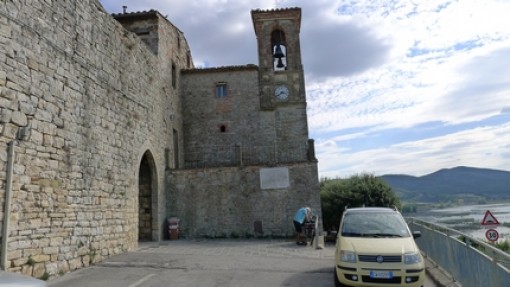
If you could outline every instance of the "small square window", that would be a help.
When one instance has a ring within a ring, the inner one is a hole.
[[[227,84],[225,83],[217,83],[216,86],[216,97],[221,98],[227,97]]]

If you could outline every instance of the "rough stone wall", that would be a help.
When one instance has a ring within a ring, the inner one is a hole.
[[[250,164],[247,155],[259,158],[251,161],[261,164],[273,164],[277,162],[293,162],[306,161],[306,154],[308,135],[306,115],[306,110],[302,104],[287,103],[274,110],[261,110],[260,104],[259,75],[257,67],[252,65],[246,66],[191,70],[183,72],[180,89],[182,97],[183,116],[184,144],[187,163],[185,167],[223,166],[236,161],[236,146],[242,147],[246,163]],[[225,83],[227,87],[227,97],[217,97],[215,89],[217,83]]]
[[[176,168],[183,165],[184,161],[183,134],[182,124],[183,120],[181,109],[180,97],[178,96],[180,80],[180,70],[194,68],[188,44],[182,32],[157,11],[152,10],[147,12],[122,13],[113,15],[123,27],[137,35],[158,58],[158,74],[161,91],[159,93],[167,94],[162,99],[160,109],[154,109],[151,116],[155,119],[159,119],[160,128],[166,131],[155,135],[167,144],[164,150],[164,163],[165,169]],[[146,220],[151,220],[153,236],[144,239],[166,238],[166,220],[163,208],[165,204],[165,197],[161,194],[150,196],[151,210],[140,209],[140,219],[146,214]],[[158,210],[157,214],[152,214],[154,209]]]
[[[317,167],[317,163],[311,163],[291,164],[282,168],[288,168],[289,178],[289,186],[283,188],[265,189],[261,187],[260,171],[262,167],[253,166],[240,168],[234,167],[203,169],[177,170],[167,173],[168,197],[167,201],[169,216],[177,216],[180,220],[181,234],[186,237],[270,237],[293,236],[293,215],[300,207],[309,206],[316,212],[320,213],[320,204]],[[256,227],[258,221],[261,225],[261,233]]]
[[[0,211],[4,211],[7,145],[14,140],[19,127],[30,127],[30,138],[16,143],[15,150],[7,266],[9,270],[40,277],[45,273],[51,276],[81,267],[136,247],[138,240],[138,176],[142,156],[148,152],[152,161],[149,165],[154,179],[153,207],[158,229],[163,227],[162,219],[165,215],[163,189],[164,184],[165,150],[172,150],[172,130],[175,119],[168,116],[168,111],[179,110],[178,103],[171,94],[171,82],[160,74],[161,62],[136,35],[129,33],[104,10],[97,0],[73,1],[0,1]],[[182,49],[189,51],[184,41]]]
[[[158,56],[160,76],[166,84],[163,88],[165,93],[169,95],[168,98],[167,108],[161,116],[170,130],[169,136],[172,134],[171,130],[174,129],[178,137],[176,146],[172,145],[169,146],[168,154],[182,164],[183,160],[183,146],[182,115],[180,97],[178,97],[180,82],[180,73],[181,69],[190,69],[194,67],[187,41],[182,32],[165,18],[156,11],[152,10],[148,12],[141,12],[118,14],[113,16],[128,30],[138,35],[139,38],[146,43],[151,51]],[[168,163],[168,167],[175,167],[173,159],[167,159]],[[170,142],[174,139],[171,137],[166,139]],[[157,15],[160,17],[153,17]]]
[[[260,166],[186,170],[173,169],[184,163],[184,149],[197,144],[203,147],[236,143],[263,145],[275,140],[275,130],[285,130],[285,123],[300,121],[288,133],[307,140],[306,117],[303,105],[260,111],[258,67],[248,66],[235,72],[207,73],[196,78],[194,72],[180,74],[180,70],[193,68],[189,48],[181,32],[158,13],[123,15],[135,21],[141,16],[146,20],[136,23],[120,23],[106,13],[97,0],[39,1],[13,1],[0,1],[0,211],[3,216],[6,193],[8,145],[15,144],[10,223],[8,239],[7,266],[10,271],[21,272],[36,277],[57,275],[135,248],[139,238],[139,189],[144,190],[142,209],[150,208],[143,216],[145,230],[142,235],[155,241],[164,237],[165,218],[173,215],[182,218],[183,234],[215,236],[242,233],[249,234],[258,226],[259,235],[288,235],[292,229],[291,218],[296,209],[306,204],[320,211],[316,162],[302,161],[282,166],[289,169],[289,185],[281,188],[262,188],[260,184]],[[229,82],[235,97],[219,105],[213,97],[216,80]],[[153,27],[147,38],[138,36],[130,31]],[[24,140],[15,140],[20,127],[30,133]],[[217,134],[218,124],[227,122],[227,133]],[[179,86],[186,86],[183,93],[179,95]]]
[[[274,144],[274,115],[270,113],[260,113],[258,82],[258,71],[256,65],[236,68],[193,70],[184,72],[181,81],[181,88],[184,123],[185,146],[188,150],[198,147],[206,148],[214,146],[232,146],[236,144],[254,144],[261,145]],[[216,83],[227,83],[227,96],[223,98],[216,97]],[[223,124],[226,128],[225,132],[221,132],[220,128]]]
[[[288,71],[272,71],[272,66],[262,60],[259,67],[253,65],[186,70],[182,72],[180,90],[182,106],[185,158],[185,170],[167,171],[167,215],[181,218],[182,235],[187,236],[228,237],[247,236],[288,236],[293,234],[292,217],[298,208],[308,204],[320,215],[320,198],[316,159],[308,152],[314,147],[309,146],[303,73],[300,63],[299,38],[300,10],[294,10],[270,12],[262,16],[270,17],[271,21],[255,22],[260,49],[271,33],[273,25],[286,27],[289,38],[289,51],[293,51],[293,63]],[[272,180],[263,176],[261,171],[280,167],[284,172],[284,177],[275,179],[278,184],[273,187],[264,186],[263,182]],[[288,101],[275,101],[274,86],[287,83],[291,92]],[[221,97],[216,96],[216,85],[222,83],[227,85],[227,96]],[[258,55],[273,60],[270,46]],[[289,14],[293,19],[288,21]]]

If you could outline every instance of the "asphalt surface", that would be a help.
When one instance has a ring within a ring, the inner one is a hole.
[[[183,240],[141,243],[138,250],[113,257],[95,265],[72,272],[48,281],[49,286],[56,287],[72,287],[101,286],[118,287],[201,286],[296,286],[333,287],[334,245],[327,243],[324,249],[315,249],[310,246],[297,246],[293,241],[285,240],[218,240]],[[425,287],[448,286],[437,282],[427,277]],[[429,267],[439,275],[442,271],[429,263]]]

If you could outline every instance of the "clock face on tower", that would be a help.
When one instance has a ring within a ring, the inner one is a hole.
[[[284,85],[280,85],[275,88],[275,94],[276,100],[280,101],[284,101],[288,99],[289,95],[289,89]]]

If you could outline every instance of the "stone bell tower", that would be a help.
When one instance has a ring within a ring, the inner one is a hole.
[[[296,148],[296,144],[307,144],[308,138],[308,131],[306,109],[306,98],[303,67],[301,60],[300,38],[301,8],[286,8],[273,10],[253,10],[251,13],[258,44],[259,70],[260,107],[262,112],[270,112],[274,113],[276,141],[278,148],[281,152],[288,152],[289,149]]]
[[[301,19],[301,8],[288,8],[267,11],[255,10],[251,13],[258,44],[258,50],[260,77],[261,105],[262,109],[273,109],[278,106],[292,104],[306,105],[304,78],[303,68],[301,61],[300,40],[299,36]]]

